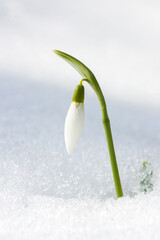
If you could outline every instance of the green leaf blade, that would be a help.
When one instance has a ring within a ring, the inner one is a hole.
[[[67,62],[78,72],[79,72],[82,77],[88,80],[89,80],[89,84],[95,89],[95,85],[99,86],[97,81],[94,75],[88,67],[87,67],[81,62],[79,60],[68,54],[58,50],[54,50],[55,53]]]

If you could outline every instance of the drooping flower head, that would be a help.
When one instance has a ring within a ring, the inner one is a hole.
[[[72,102],[68,111],[65,121],[64,133],[65,143],[68,154],[71,154],[73,151],[78,142],[79,139],[83,128],[84,122],[84,86],[80,83],[76,88],[73,95]]]

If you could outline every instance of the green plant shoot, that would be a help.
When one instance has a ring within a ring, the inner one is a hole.
[[[78,89],[80,88],[79,86],[81,86],[83,81],[86,81],[92,88],[96,94],[98,98],[101,107],[102,115],[102,120],[106,137],[109,153],[112,170],[115,187],[116,191],[117,197],[118,198],[123,196],[123,193],[119,174],[114,147],[112,135],[111,131],[110,122],[107,111],[105,99],[104,97],[101,89],[98,82],[95,77],[93,73],[81,62],[77,59],[66,53],[56,50],[54,50],[55,53],[67,62],[74,68],[78,71],[83,78],[78,86]],[[78,100],[75,100],[76,107],[82,106],[83,108],[83,102],[78,102]],[[73,100],[74,99],[79,99],[80,94],[75,92]],[[82,115],[81,112],[83,111],[79,110],[80,114],[79,114],[80,119]],[[84,95],[83,98],[84,100]],[[78,135],[79,137],[79,132]]]

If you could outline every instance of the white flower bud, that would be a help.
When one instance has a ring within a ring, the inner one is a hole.
[[[81,134],[84,123],[84,103],[76,102],[72,102],[68,111],[65,122],[64,133],[65,143],[68,154],[71,154],[77,144]]]

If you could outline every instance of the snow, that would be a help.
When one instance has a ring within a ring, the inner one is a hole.
[[[0,162],[0,239],[11,239],[15,240],[40,239],[87,239],[150,239],[159,239],[160,233],[159,227],[160,219],[160,206],[159,175],[160,159],[159,152],[160,130],[159,126],[160,116],[158,109],[134,105],[109,98],[107,102],[112,128],[122,184],[124,192],[124,197],[117,200],[115,193],[107,148],[101,120],[101,115],[98,102],[95,96],[87,92],[87,85],[85,102],[86,116],[84,130],[78,145],[72,155],[68,156],[65,149],[63,133],[65,116],[68,110],[72,96],[72,91],[52,85],[38,83],[28,80],[15,79],[5,76],[1,76],[0,87]],[[143,161],[149,161],[153,169],[153,191],[144,194],[140,187],[141,169]]]

